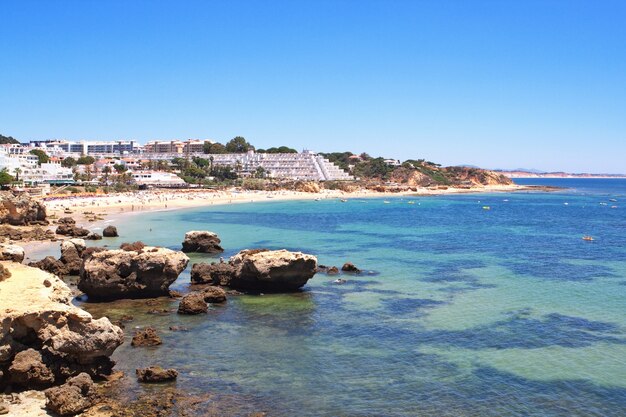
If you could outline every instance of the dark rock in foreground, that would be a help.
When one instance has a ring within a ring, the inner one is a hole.
[[[140,247],[136,243],[127,245],[125,249],[94,252],[85,257],[83,265],[80,271],[80,277],[77,287],[91,298],[96,299],[145,298],[167,295],[169,287],[188,264],[189,258],[183,253],[164,248],[146,247]]]
[[[191,252],[208,253],[220,253],[224,250],[220,245],[221,241],[216,233],[208,231],[190,231],[185,234],[185,237],[182,246],[182,251],[187,253]]]
[[[84,372],[75,377],[71,378],[63,385],[46,390],[45,393],[47,401],[46,408],[60,416],[73,416],[83,411],[92,406],[96,397],[95,386],[90,376]]]
[[[159,366],[151,366],[151,367],[140,369],[136,369],[136,373],[138,381],[146,383],[158,383],[163,382],[172,381],[176,379],[178,375],[177,371],[173,369],[164,369]]]
[[[272,251],[264,249],[245,250],[230,258],[229,263],[195,264],[192,268],[191,279],[193,283],[204,283],[225,286],[233,289],[254,291],[281,292],[295,291],[304,286],[309,279],[313,277],[317,270],[317,259],[311,255],[283,250]]]
[[[41,353],[34,349],[30,348],[16,354],[8,370],[10,378],[12,384],[20,387],[29,388],[44,388],[52,385],[55,381],[54,375],[50,368],[44,363]]]
[[[15,245],[5,244],[0,244],[0,261],[4,260],[5,261],[11,261],[21,263],[24,259],[25,254],[23,248],[19,246]]]
[[[57,276],[65,276],[70,274],[66,266],[60,261],[51,256],[46,256],[45,258],[39,261],[35,262],[30,262],[28,265],[42,270],[48,272]]]
[[[184,296],[180,302],[178,309],[178,314],[184,314],[193,315],[200,314],[208,312],[208,307],[207,303],[204,299],[204,294],[197,292],[193,292]]]

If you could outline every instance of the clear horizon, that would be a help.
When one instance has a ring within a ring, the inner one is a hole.
[[[207,3],[198,1],[77,2],[9,1],[1,3],[0,49],[5,64],[0,69],[3,98],[0,108],[0,133],[22,141],[54,139],[83,140],[133,139],[137,140],[202,138],[224,142],[241,135],[257,147],[285,146],[322,152],[349,151],[405,160],[422,158],[446,165],[468,164],[488,168],[600,173],[625,173],[622,157],[626,152],[626,3],[617,1],[433,2],[351,2],[345,1],[281,2],[240,1]]]

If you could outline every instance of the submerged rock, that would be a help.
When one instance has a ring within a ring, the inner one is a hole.
[[[105,237],[119,237],[117,229],[115,226],[109,225],[103,229],[103,231],[102,235]]]
[[[118,250],[107,250],[91,253],[89,257],[85,257],[77,287],[91,298],[96,299],[144,298],[167,295],[169,287],[188,264],[189,258],[183,253],[164,248],[150,247],[138,248],[138,245],[134,244],[133,248],[128,247]]]
[[[245,250],[230,258],[229,263],[195,264],[192,269],[191,279],[193,283],[206,283],[230,287],[231,289],[273,292],[285,292],[297,290],[306,284],[309,279],[313,277],[317,270],[317,261],[316,256],[284,250],[271,251],[263,249]]]
[[[176,379],[179,373],[174,369],[164,369],[159,366],[151,366],[151,367],[140,369],[136,369],[136,373],[138,381],[146,383],[157,383],[171,381]]]
[[[193,292],[184,296],[179,303],[178,312],[180,314],[196,315],[197,314],[207,313],[208,309],[208,306],[203,294],[198,292]]]
[[[339,269],[335,266],[331,266],[333,267],[328,268],[328,270],[326,271],[328,275],[335,275],[339,274]]]
[[[360,269],[356,267],[353,263],[349,262],[347,262],[342,266],[341,270],[345,272],[356,273],[360,273],[361,271]]]
[[[137,331],[134,335],[131,342],[131,346],[135,347],[146,346],[155,346],[163,344],[155,329],[151,327],[148,327],[144,329]]]
[[[185,237],[182,246],[182,251],[187,253],[191,252],[208,253],[220,253],[224,250],[220,245],[221,241],[216,233],[208,231],[190,231],[185,234]]]
[[[21,263],[24,259],[25,254],[24,249],[20,246],[8,244],[0,244],[0,261],[11,261]]]

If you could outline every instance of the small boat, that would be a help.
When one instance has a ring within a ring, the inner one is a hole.
[[[409,201],[408,204],[415,204],[415,202],[413,201]]]
[[[489,206],[483,206],[482,209],[485,210],[489,210],[492,208]]]
[[[385,204],[390,204],[390,201],[385,200],[384,203]]]
[[[594,238],[592,236],[584,235],[582,239],[586,241],[594,241]]]
[[[601,202],[600,205],[605,206],[609,205],[608,204],[604,202]]]
[[[619,207],[615,205],[610,207],[612,208],[610,209],[616,209]]]
[[[615,199],[609,199],[610,202],[617,202],[617,200]]]
[[[565,202],[564,205],[567,206],[570,204],[567,202]]]
[[[508,199],[504,199],[503,202],[509,202],[509,200]]]
[[[344,203],[348,201],[347,199],[339,199],[341,200],[339,201]]]
[[[315,201],[320,201],[320,198],[315,198]]]

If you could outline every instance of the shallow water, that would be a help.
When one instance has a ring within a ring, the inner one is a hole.
[[[626,180],[551,181],[544,183],[576,187],[559,193],[469,195],[419,198],[361,199],[294,202],[273,202],[133,215],[118,225],[123,237],[107,241],[112,244],[135,240],[178,249],[187,230],[213,230],[221,236],[227,257],[248,247],[299,250],[317,255],[321,264],[339,266],[349,260],[368,272],[357,276],[345,275],[346,285],[333,284],[334,277],[319,274],[298,294],[230,297],[225,306],[213,306],[207,316],[154,315],[146,312],[156,308],[175,309],[178,302],[162,299],[157,306],[148,306],[144,300],[97,304],[83,303],[87,310],[116,319],[130,312],[135,318],[125,329],[129,341],[133,326],[155,325],[165,342],[158,348],[133,348],[127,342],[114,353],[119,368],[132,377],[135,368],[155,363],[180,370],[177,388],[194,393],[209,392],[227,397],[241,416],[253,411],[266,411],[273,416],[616,416],[626,411]],[[143,387],[129,381],[131,393],[153,392],[157,395],[161,387]],[[185,290],[190,278],[186,270],[172,288]],[[216,259],[203,255],[193,255],[191,263]],[[187,326],[188,332],[170,332],[169,326]],[[582,241],[583,234],[595,236],[595,242]]]

